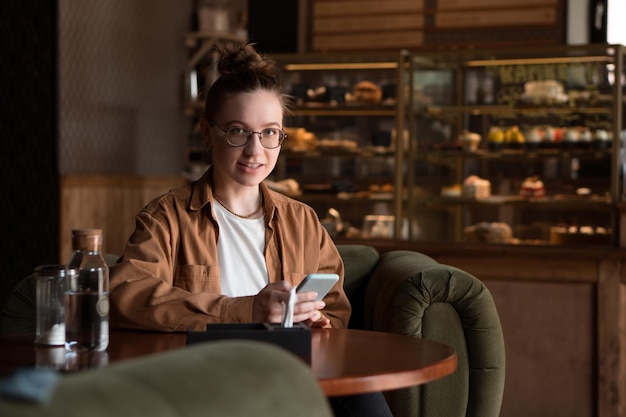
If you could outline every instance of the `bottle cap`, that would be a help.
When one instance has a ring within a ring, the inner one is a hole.
[[[73,229],[72,232],[73,237],[77,236],[96,235],[102,235],[102,229],[96,228],[83,228],[81,229]]]
[[[102,229],[88,228],[83,229],[76,229],[72,230],[72,246],[74,250],[95,251],[99,251],[101,247],[102,239]]]

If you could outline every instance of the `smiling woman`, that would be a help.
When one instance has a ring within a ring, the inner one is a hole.
[[[218,66],[220,76],[209,89],[206,98],[205,113],[201,123],[203,138],[213,153],[213,164],[199,180],[152,200],[136,217],[136,227],[119,262],[110,268],[111,326],[116,327],[169,331],[205,330],[208,323],[281,323],[284,304],[292,300],[291,291],[310,273],[335,274],[340,278],[322,300],[316,300],[316,292],[297,292],[293,312],[293,322],[313,327],[346,328],[352,310],[343,288],[344,266],[338,250],[313,209],[305,204],[268,189],[263,182],[274,169],[284,140],[283,121],[287,100],[276,77],[274,63],[257,53],[251,44],[220,46]],[[337,415],[391,416],[382,393],[347,398],[341,396],[334,405]]]

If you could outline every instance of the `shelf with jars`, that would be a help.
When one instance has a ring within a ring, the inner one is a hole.
[[[411,120],[407,127],[410,139],[406,159],[406,175],[399,177],[407,194],[402,207],[403,216],[409,222],[408,235],[411,240],[516,244],[585,246],[589,245],[624,246],[619,240],[621,204],[624,198],[623,171],[624,63],[625,47],[617,45],[584,45],[580,46],[485,51],[414,53],[409,59]]]

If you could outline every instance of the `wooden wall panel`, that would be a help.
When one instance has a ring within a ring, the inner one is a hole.
[[[577,284],[523,281],[483,280],[494,297],[503,328],[506,350],[506,371],[505,388],[501,416],[512,417],[563,417],[595,415],[595,325],[594,321],[595,295],[594,285],[582,283]]]
[[[71,254],[71,230],[78,228],[103,228],[103,251],[110,253],[121,253],[127,241],[134,229],[134,221],[136,213],[153,198],[185,183],[185,179],[178,177],[119,177],[83,176],[79,177],[63,177],[61,181],[61,202],[60,263],[65,263]]]
[[[338,51],[371,51],[409,49],[438,49],[471,47],[482,48],[543,44],[552,45],[564,44],[566,37],[566,0],[385,0],[311,0],[311,29],[310,50],[315,52]]]

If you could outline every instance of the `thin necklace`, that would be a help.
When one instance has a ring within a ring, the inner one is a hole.
[[[251,213],[247,215],[242,215],[238,214],[233,211],[223,202],[214,194],[213,193],[213,198],[225,209],[230,213],[237,217],[244,219],[248,219],[252,217],[258,213],[261,210],[262,206],[262,200],[260,196],[259,198],[259,203],[256,209]]]

